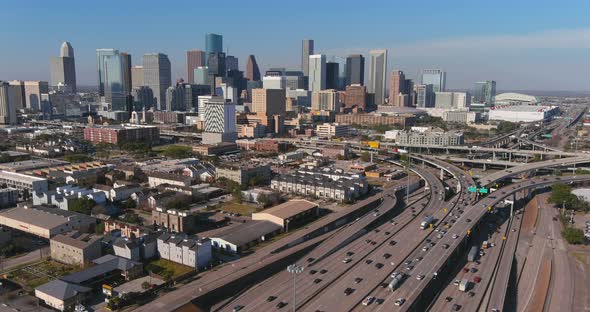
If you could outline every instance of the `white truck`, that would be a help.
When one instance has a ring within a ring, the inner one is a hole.
[[[425,229],[429,227],[429,225],[433,223],[434,219],[434,217],[432,216],[426,216],[423,220],[420,225],[420,229],[424,230]]]
[[[394,291],[401,283],[404,277],[404,273],[399,272],[395,272],[391,275],[392,279],[388,285],[388,289],[391,291]]]
[[[459,286],[459,290],[463,292],[467,292],[469,287],[469,283],[470,283],[468,279],[464,279],[460,282]]]

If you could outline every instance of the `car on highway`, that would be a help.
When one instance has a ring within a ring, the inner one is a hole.
[[[461,309],[461,305],[457,304],[453,304],[452,309],[454,311],[459,311]]]
[[[328,272],[326,269],[323,269],[319,271],[320,274],[324,274]]]
[[[358,284],[359,283],[364,279],[362,278],[358,277],[354,279],[354,282]]]
[[[456,280],[452,283],[454,284],[452,285],[459,286],[460,282],[460,280]]]
[[[318,284],[323,280],[318,278],[314,280],[315,285],[316,284]]]
[[[466,267],[462,269],[464,273],[465,273],[469,272],[469,268]]]
[[[469,297],[474,297],[475,295],[476,294],[472,291],[468,292],[468,294]]]
[[[354,292],[354,289],[353,289],[349,287],[350,288],[346,288],[344,292],[345,295],[348,296]]]
[[[389,246],[390,244],[392,246],[397,244],[398,243],[394,240],[392,240],[389,242]]]
[[[405,265],[409,265],[413,262],[410,260],[408,260],[404,262]]]
[[[425,275],[423,274],[419,274],[416,278],[417,280],[421,280],[424,279]]]
[[[243,309],[245,307],[242,305],[236,305],[235,307],[234,305],[233,312],[237,312]]]
[[[429,250],[429,247],[427,246],[423,246],[422,250],[426,252],[427,251]]]
[[[404,304],[405,300],[404,298],[399,298],[393,303],[397,306],[400,306]]]
[[[351,251],[348,251],[346,254],[346,256],[350,257],[351,256],[355,253]]]
[[[383,258],[388,259],[392,256],[391,254],[387,253],[386,252],[383,256]]]
[[[478,283],[481,282],[481,277],[477,276],[474,277],[474,282]]]
[[[471,219],[467,218],[466,221],[468,223],[472,221]]]
[[[449,302],[453,300],[453,298],[449,296],[448,295],[445,299],[446,302]]]
[[[313,269],[308,272],[310,273],[308,274],[313,275],[317,273],[317,270],[313,270]]]
[[[341,261],[344,263],[349,263],[353,260],[350,258],[345,258]]]
[[[476,267],[475,269],[474,267],[470,269],[471,274],[472,273],[476,273],[478,271]]]
[[[407,271],[410,271],[415,267],[412,265],[408,266],[406,268]]]
[[[366,264],[370,264],[374,261],[373,260],[369,259],[365,261]]]
[[[270,295],[272,296],[267,297],[266,301],[269,302],[275,301],[274,300],[278,297],[274,296]]]
[[[363,305],[366,306],[370,305],[375,299],[375,297],[371,296],[369,296],[365,298],[362,302]]]
[[[280,309],[286,306],[287,304],[287,302],[282,301],[280,302],[276,305],[277,308]]]
[[[420,257],[415,258],[415,261],[420,261],[424,258],[422,256],[418,256]]]
[[[316,259],[312,257],[311,257],[307,259],[307,262],[312,262]]]
[[[382,263],[378,263],[374,266],[378,269],[381,269],[384,265]]]
[[[379,229],[375,229],[374,231],[375,233],[379,233],[381,231]]]
[[[456,239],[460,236],[457,234],[453,234],[452,238],[455,239]]]
[[[449,247],[449,245],[447,244],[443,244],[441,247],[444,249],[448,249]]]
[[[383,235],[390,235],[391,233],[387,231],[383,233],[385,234]]]

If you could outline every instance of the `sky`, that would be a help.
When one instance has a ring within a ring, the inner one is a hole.
[[[223,34],[226,53],[239,57],[240,68],[245,69],[248,54],[254,54],[262,71],[272,66],[300,70],[301,39],[315,39],[315,53],[327,54],[327,61],[340,61],[352,52],[368,55],[368,50],[385,48],[389,50],[388,68],[404,70],[407,77],[416,79],[423,68],[443,68],[447,73],[447,87],[451,89],[470,89],[475,81],[496,80],[500,90],[590,91],[590,1],[502,0],[491,1],[433,0],[411,1],[385,0],[355,1],[316,0],[280,1],[274,0],[224,1],[186,0],[164,1],[141,0],[61,1],[31,0],[2,2],[0,13],[0,39],[0,80],[49,80],[49,58],[58,55],[62,41],[70,41],[75,51],[78,85],[97,85],[96,48],[115,48],[132,54],[134,65],[141,65],[143,53],[164,52],[171,59],[173,80],[186,76],[186,49],[204,49],[205,33]]]

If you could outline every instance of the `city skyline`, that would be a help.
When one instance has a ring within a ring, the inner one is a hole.
[[[267,3],[246,4],[234,3],[235,8],[244,15],[252,14],[264,21],[253,21],[238,27],[239,17],[230,23],[214,23],[218,15],[202,16],[197,20],[182,17],[196,13],[200,9],[188,7],[176,18],[164,17],[157,28],[146,17],[152,14],[147,6],[134,17],[134,27],[123,27],[129,20],[108,10],[108,3],[88,4],[88,10],[95,12],[92,17],[87,17],[74,2],[71,6],[67,1],[52,5],[40,4],[34,7],[15,2],[5,4],[5,13],[0,15],[7,24],[24,24],[17,16],[35,16],[16,33],[6,29],[0,31],[4,39],[18,47],[4,51],[0,66],[6,79],[35,80],[50,81],[48,58],[56,54],[55,49],[64,41],[70,41],[76,50],[76,64],[78,84],[82,86],[96,86],[94,51],[100,48],[113,48],[133,54],[133,65],[141,64],[140,56],[146,53],[163,53],[169,55],[172,65],[173,79],[186,78],[186,50],[205,49],[204,36],[209,32],[223,35],[224,51],[242,60],[240,66],[243,71],[249,54],[255,54],[262,72],[268,68],[280,66],[295,70],[300,69],[302,40],[309,37],[315,40],[315,53],[327,54],[327,62],[334,56],[343,57],[360,52],[366,57],[370,49],[388,49],[390,53],[388,72],[395,68],[403,70],[409,78],[416,80],[421,70],[427,68],[444,68],[449,74],[448,85],[449,89],[468,89],[477,81],[492,79],[498,81],[500,89],[549,90],[589,90],[588,81],[581,73],[590,70],[590,61],[585,57],[590,49],[590,29],[581,17],[590,4],[581,3],[577,6],[550,4],[531,6],[525,1],[516,4],[507,1],[491,4],[470,4],[454,5],[432,3],[427,23],[415,22],[415,13],[400,17],[393,21],[381,21],[392,4],[381,2],[365,10],[376,18],[369,20],[363,19],[354,25],[340,24],[332,18],[328,20],[342,27],[342,31],[334,32],[322,30],[322,19],[331,3],[315,5],[303,25],[285,27],[281,32],[261,27],[264,23],[280,22],[287,25],[297,20],[296,16],[265,16],[277,8],[277,4]],[[40,26],[57,21],[54,32],[38,32]],[[132,4],[126,4],[118,10],[133,10]],[[395,27],[402,27],[405,32],[388,32]],[[463,15],[461,22],[453,21],[455,15]],[[216,10],[218,5],[208,4],[207,9]],[[105,17],[113,19],[108,25],[103,22]],[[356,12],[347,12],[345,17],[349,17]],[[568,79],[551,79],[556,76]]]

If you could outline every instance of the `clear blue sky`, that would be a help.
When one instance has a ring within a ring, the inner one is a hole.
[[[148,52],[167,53],[172,62],[173,78],[185,77],[185,50],[204,47],[204,34],[210,32],[224,35],[224,48],[240,59],[240,67],[244,68],[247,54],[255,54],[262,69],[273,66],[299,69],[301,40],[305,38],[315,39],[316,51],[332,56],[344,57],[350,53],[365,53],[374,48],[389,48],[389,67],[404,70],[409,77],[416,78],[420,69],[434,67],[446,69],[449,88],[469,88],[475,80],[497,79],[499,89],[556,90],[590,91],[590,1],[547,1],[543,0],[479,1],[430,0],[422,1],[375,0],[365,1],[331,1],[319,0],[279,1],[275,0],[219,1],[194,0],[158,1],[107,0],[95,1],[3,1],[0,12],[2,47],[0,51],[0,80],[24,79],[31,80],[49,80],[49,58],[58,54],[61,43],[66,40],[71,42],[75,52],[79,85],[96,85],[96,48],[115,48],[132,54],[134,64],[141,64],[141,55]]]

